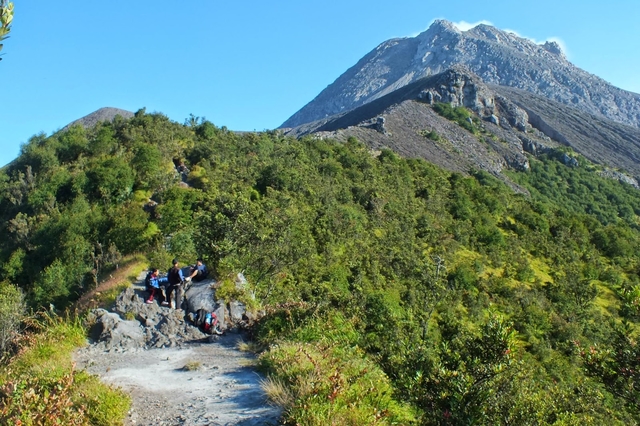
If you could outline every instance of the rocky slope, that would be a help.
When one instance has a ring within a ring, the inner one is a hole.
[[[529,40],[487,25],[479,25],[467,31],[460,31],[452,23],[438,19],[424,32],[413,38],[402,38],[389,40],[379,45],[348,70],[310,102],[280,126],[284,128],[294,127],[353,109],[393,92],[397,89],[427,76],[438,74],[456,64],[464,64],[487,83],[518,88],[579,109],[585,112],[637,127],[640,126],[640,95],[622,90],[570,63],[554,41],[539,45]]]
[[[485,84],[482,79],[462,66],[458,65],[438,75],[421,79],[353,110],[290,129],[287,133],[297,137],[313,134],[317,137],[331,137],[342,141],[353,135],[374,149],[389,148],[406,157],[420,157],[450,170],[464,172],[474,169],[484,170],[510,183],[503,171],[509,168],[523,170],[530,168],[527,153],[536,155],[558,146],[567,146],[605,168],[621,168],[633,176],[611,170],[607,171],[608,175],[637,186],[634,176],[640,176],[640,129],[609,120],[519,89]],[[453,106],[464,106],[475,113],[477,133],[470,132],[459,125],[437,114],[432,107],[437,102],[449,103]],[[570,165],[575,161],[568,156],[565,161]]]

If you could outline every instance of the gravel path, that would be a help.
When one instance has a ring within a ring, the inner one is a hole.
[[[254,369],[255,357],[236,348],[242,337],[236,333],[220,336],[216,343],[185,343],[179,348],[171,348],[144,350],[138,349],[121,352],[112,351],[106,352],[101,348],[91,345],[76,352],[75,357],[78,367],[98,376],[105,382],[121,388],[132,396],[132,406],[125,425],[165,426],[182,425],[188,426],[215,425],[277,425],[281,410],[269,405],[260,386],[261,378]],[[195,364],[199,369],[189,371],[182,368],[189,363]]]

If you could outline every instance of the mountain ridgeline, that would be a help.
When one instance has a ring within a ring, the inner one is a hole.
[[[427,30],[415,37],[394,39],[383,42],[342,75],[299,111],[282,124],[282,128],[290,128],[351,110],[381,97],[422,78],[438,74],[457,64],[462,64],[487,83],[518,88],[579,109],[586,112],[636,127],[640,127],[640,95],[619,89],[598,77],[588,73],[572,64],[567,60],[556,42],[547,42],[540,45],[512,33],[482,24],[466,31],[460,31],[452,23],[437,19]]]
[[[351,135],[342,142],[310,135],[292,138],[279,131],[238,134],[194,118],[183,125],[141,110],[130,118],[119,117],[88,127],[74,125],[49,137],[35,135],[11,164],[0,171],[0,291],[17,284],[32,307],[64,308],[95,287],[97,275],[134,253],[145,253],[153,265],[166,268],[173,256],[187,263],[201,255],[220,281],[244,270],[252,304],[266,314],[251,333],[261,353],[258,363],[278,392],[274,399],[283,406],[285,424],[430,425],[477,424],[638,424],[640,418],[638,322],[640,301],[640,190],[603,175],[603,169],[561,144],[537,145],[546,134],[526,127],[522,110],[496,96],[477,106],[482,114],[451,105],[441,92],[410,85],[394,110],[435,117],[439,127],[423,129],[422,140],[437,141],[452,158],[467,149],[460,138],[443,142],[445,131],[469,137],[486,150],[490,143],[477,140],[480,134],[506,150],[509,143],[482,133],[483,117],[497,117],[496,132],[524,125],[521,136],[530,138],[538,155],[522,155],[529,166],[503,171],[511,188],[478,167],[467,174],[444,169],[419,158],[404,158],[386,147],[374,150]],[[413,122],[413,115],[401,115],[354,128],[382,136],[400,131],[402,116]],[[475,89],[480,100],[494,92],[455,70],[461,91]],[[383,109],[383,97],[360,108]]]
[[[559,147],[566,150],[569,157],[572,152],[582,155],[598,165],[604,175],[638,186],[636,177],[640,175],[640,129],[585,112],[523,90],[484,83],[482,79],[461,65],[455,65],[446,71],[434,76],[423,78],[352,110],[286,130],[287,134],[297,136],[312,134],[316,137],[328,137],[343,141],[354,136],[374,149],[390,148],[404,156],[423,158],[450,170],[467,173],[474,169],[483,170],[514,186],[507,173],[511,170],[527,170],[530,166],[530,158]],[[441,113],[443,106],[466,111],[463,123]]]

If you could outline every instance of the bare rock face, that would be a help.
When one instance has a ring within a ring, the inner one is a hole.
[[[463,32],[447,21],[437,19],[426,31],[413,38],[400,38],[385,41],[366,55],[309,103],[282,124],[281,128],[291,128],[349,111],[393,92],[422,78],[438,74],[461,63],[487,83],[518,88],[579,109],[583,111],[640,128],[640,95],[622,90],[570,63],[556,42],[547,42],[540,45],[511,33],[486,25],[480,25]],[[446,98],[438,98],[443,92],[424,94],[429,103],[436,101],[449,102]],[[448,98],[452,100],[460,93],[456,90]]]
[[[438,79],[430,83],[431,88],[426,88],[420,92],[417,98],[431,104],[439,102],[447,103],[454,107],[465,107],[475,112],[481,117],[488,120],[496,111],[494,95],[480,79],[464,66],[456,65],[435,77]]]

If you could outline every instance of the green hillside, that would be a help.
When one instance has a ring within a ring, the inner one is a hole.
[[[634,424],[640,422],[640,351],[636,342],[640,314],[639,243],[640,190],[599,176],[596,168],[581,157],[577,168],[563,165],[559,151],[531,160],[531,172],[509,175],[532,195],[518,194],[483,171],[467,176],[442,170],[422,160],[403,159],[391,151],[371,152],[355,138],[343,144],[314,138],[295,140],[274,132],[237,134],[193,116],[183,125],[141,110],[132,119],[100,124],[90,130],[77,127],[50,137],[33,136],[12,164],[0,172],[0,280],[3,289],[19,286],[31,307],[66,308],[96,285],[98,274],[133,253],[144,253],[161,268],[174,256],[186,263],[201,255],[221,280],[243,269],[255,298],[254,307],[267,313],[254,331],[262,368],[269,376],[273,397],[285,406],[285,424],[323,425],[408,424],[440,425],[501,424],[573,425]],[[183,183],[174,166],[183,162],[191,170]]]

